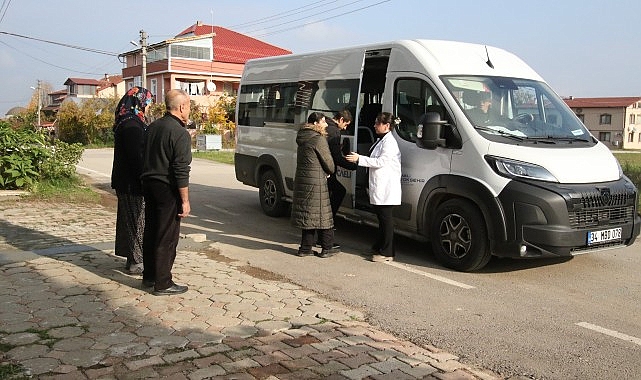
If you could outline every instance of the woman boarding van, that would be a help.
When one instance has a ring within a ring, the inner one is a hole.
[[[324,112],[329,118],[336,110],[349,109],[356,119],[343,136],[344,150],[366,154],[374,140],[373,121],[379,111],[391,112],[400,119],[393,131],[402,155],[402,204],[394,210],[396,233],[431,242],[432,254],[445,266],[464,271],[479,270],[492,256],[529,258],[566,256],[632,244],[640,232],[641,218],[636,210],[638,192],[607,147],[595,139],[568,107],[530,67],[513,54],[494,47],[449,41],[408,40],[322,52],[251,60],[245,66],[238,97],[235,166],[237,180],[258,188],[261,207],[268,216],[285,215],[291,201],[296,159],[296,132],[311,112]],[[348,191],[339,211],[340,216],[355,222],[377,225],[367,198],[367,175],[363,167],[354,172],[338,168],[338,178]]]

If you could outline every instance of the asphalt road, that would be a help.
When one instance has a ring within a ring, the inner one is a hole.
[[[641,241],[630,247],[587,254],[564,260],[528,260],[494,259],[481,272],[471,273],[454,272],[439,266],[425,245],[399,236],[397,243],[397,260],[389,264],[367,262],[361,255],[371,244],[374,229],[340,220],[336,223],[336,240],[343,247],[343,253],[328,259],[295,256],[299,240],[299,231],[291,227],[287,218],[269,218],[260,209],[257,190],[236,181],[233,166],[194,159],[190,189],[193,216],[183,222],[183,232],[205,232],[210,240],[218,242],[224,255],[278,274],[328,297],[364,310],[370,322],[396,335],[414,342],[436,346],[460,357],[460,361],[493,370],[507,377],[518,375],[539,379],[641,379]],[[112,149],[86,150],[77,170],[108,187],[112,156]]]

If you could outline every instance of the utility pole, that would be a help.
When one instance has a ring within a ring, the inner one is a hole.
[[[144,30],[140,30],[140,41],[142,61],[142,73],[141,75],[142,87],[146,88],[148,87],[146,82],[147,72],[147,35]]]

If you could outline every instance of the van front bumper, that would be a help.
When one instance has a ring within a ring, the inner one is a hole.
[[[506,224],[506,241],[493,241],[493,253],[498,256],[507,257],[559,257],[633,244],[641,229],[641,218],[636,207],[638,194],[633,185],[625,178],[608,183],[563,185],[531,181],[512,181],[499,196],[505,215]],[[607,230],[621,228],[621,238],[597,244],[588,244],[588,236],[590,232]]]

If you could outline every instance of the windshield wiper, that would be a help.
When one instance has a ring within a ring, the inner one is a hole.
[[[547,136],[532,136],[527,139],[531,140],[544,143],[555,144],[558,142],[566,142],[570,143],[577,142],[588,142],[590,141],[582,138],[566,136],[555,136],[549,135]]]
[[[515,140],[520,142],[524,141],[524,138],[520,136],[509,133],[502,130],[498,130],[487,127],[486,126],[474,125],[474,128],[478,130],[493,134],[498,134],[504,137],[511,138]]]

